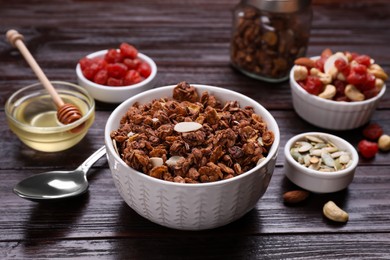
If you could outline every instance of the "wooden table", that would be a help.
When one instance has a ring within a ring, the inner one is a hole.
[[[24,0],[0,0],[0,26],[2,34],[13,27],[24,34],[27,45],[50,79],[76,82],[75,67],[78,59],[91,52],[117,46],[122,42],[130,42],[155,60],[158,66],[157,87],[184,81],[214,85],[237,91],[254,98],[269,110],[278,122],[281,132],[281,145],[276,167],[268,190],[253,210],[236,222],[213,230],[194,232],[174,230],[159,226],[141,217],[126,205],[115,188],[106,159],[101,159],[91,170],[89,192],[84,196],[71,200],[52,203],[37,203],[21,199],[12,193],[12,187],[19,181],[33,174],[54,169],[74,169],[90,154],[103,144],[103,129],[107,118],[116,106],[97,102],[96,121],[85,138],[76,146],[63,152],[55,153],[37,152],[23,145],[8,128],[4,113],[4,102],[15,90],[38,81],[17,50],[13,49],[2,36],[0,42],[0,99],[2,105],[0,111],[0,179],[0,259],[52,258],[119,259],[166,259],[175,258],[210,259],[221,258],[225,259],[302,258],[312,259],[367,258],[390,258],[390,153],[380,153],[372,160],[360,159],[353,183],[345,190],[332,194],[318,195],[312,194],[306,202],[297,206],[288,206],[283,203],[282,194],[296,187],[284,176],[282,148],[292,135],[307,131],[325,131],[345,138],[355,146],[362,137],[361,129],[349,131],[327,131],[306,123],[293,110],[288,82],[269,84],[249,78],[234,70],[229,63],[229,43],[231,31],[232,10],[237,1],[222,0],[168,1],[146,0],[138,1],[68,0],[64,1]],[[317,55],[326,47],[336,50],[348,50],[370,55],[390,73],[390,2],[386,0],[318,0],[313,2],[314,15],[308,56]],[[322,205],[332,199],[350,214],[350,220],[345,224],[335,224],[322,216]],[[386,133],[390,134],[390,94],[388,90],[371,120],[383,126]]]

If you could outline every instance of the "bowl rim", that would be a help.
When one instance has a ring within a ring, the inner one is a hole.
[[[35,87],[42,84],[41,82],[37,82],[24,87],[19,89],[10,96],[7,100],[5,104],[5,111],[6,117],[10,120],[15,124],[21,127],[30,129],[34,129],[34,133],[36,131],[48,133],[54,133],[60,131],[65,131],[70,130],[82,124],[94,113],[95,109],[95,102],[94,98],[90,95],[88,91],[80,86],[70,82],[60,81],[49,81],[53,84],[58,84],[70,86],[76,89],[80,92],[86,97],[87,97],[90,104],[90,107],[86,114],[82,116],[79,120],[66,125],[59,122],[59,126],[47,127],[42,127],[32,126],[28,124],[23,123],[18,120],[16,120],[14,116],[10,113],[9,109],[11,100],[17,95],[24,91]],[[43,93],[48,93],[42,86],[40,91]],[[19,99],[17,102],[20,103]]]
[[[332,134],[321,132],[303,132],[305,133],[298,134],[290,138],[286,143],[284,150],[285,159],[301,173],[307,175],[318,178],[329,179],[333,179],[347,175],[351,174],[357,166],[359,161],[359,156],[355,148],[349,142],[342,138]],[[302,139],[308,135],[313,135],[321,137],[325,137],[327,139],[331,141],[335,140],[340,143],[342,143],[344,148],[343,150],[347,150],[351,154],[352,160],[352,164],[348,167],[342,170],[331,172],[331,174],[328,172],[322,172],[307,168],[303,166],[291,157],[290,149],[295,142]]]
[[[151,73],[147,78],[140,82],[135,84],[124,86],[119,86],[117,87],[98,84],[84,77],[84,76],[81,70],[80,63],[78,62],[76,66],[76,73],[78,78],[87,84],[91,87],[101,90],[108,91],[118,92],[131,89],[135,89],[140,88],[148,84],[156,77],[157,73],[157,66],[155,62],[148,56],[142,53],[138,52],[138,58],[146,62],[150,65],[151,69]],[[101,50],[87,55],[84,57],[91,58],[95,58],[100,56],[102,57],[108,52],[107,48],[106,50]]]
[[[252,174],[261,168],[266,166],[270,162],[272,158],[277,157],[280,141],[280,132],[279,127],[275,119],[269,111],[258,102],[240,93],[230,90],[214,86],[202,84],[189,84],[195,87],[210,88],[209,92],[216,90],[224,93],[237,95],[250,102],[256,103],[258,107],[261,111],[261,115],[266,114],[269,119],[267,126],[271,123],[274,127],[274,142],[265,160],[248,171],[232,178],[206,183],[180,183],[157,179],[134,169],[127,165],[114,150],[112,140],[110,137],[110,126],[119,123],[114,121],[114,117],[118,114],[120,110],[128,108],[137,101],[140,97],[148,96],[152,93],[168,90],[174,90],[172,89],[178,85],[170,85],[159,87],[145,91],[131,97],[122,103],[112,112],[107,120],[104,133],[105,145],[108,152],[111,153],[120,164],[130,171],[132,171],[142,178],[145,178],[150,181],[160,184],[178,187],[186,187],[186,189],[195,189],[201,187],[205,187],[225,185],[229,183],[237,181],[247,176]]]
[[[386,89],[386,85],[385,83],[381,90],[376,96],[362,101],[357,101],[349,102],[330,100],[323,98],[321,98],[315,95],[309,93],[300,86],[294,78],[294,70],[297,65],[295,65],[291,68],[290,73],[290,84],[291,88],[297,91],[306,98],[313,98],[313,104],[315,105],[316,102],[322,102],[326,105],[346,107],[352,107],[361,106],[367,104],[372,103],[380,99],[384,94]],[[310,57],[310,59],[315,60],[320,58],[320,56],[312,56],[314,57]]]

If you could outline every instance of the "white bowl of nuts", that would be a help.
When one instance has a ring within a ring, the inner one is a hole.
[[[186,230],[198,230],[216,228],[236,220],[251,210],[266,191],[274,170],[280,139],[278,125],[270,113],[257,102],[241,94],[225,89],[202,85],[190,85],[184,81],[175,86],[160,87],[139,94],[125,101],[114,110],[107,121],[105,129],[105,142],[109,164],[115,184],[120,194],[127,204],[140,215],[158,224],[172,228]]]
[[[352,182],[359,159],[358,153],[352,145],[343,139],[334,135],[318,132],[307,132],[295,136],[288,140],[284,148],[285,162],[285,176],[295,184],[306,190],[317,193],[327,193],[336,192],[344,189]]]
[[[309,123],[322,128],[334,130],[348,130],[360,127],[369,121],[385,92],[386,88],[385,81],[388,77],[382,68],[366,55],[362,55],[352,54],[348,52],[339,52],[333,53],[327,48],[320,56],[309,58],[304,57],[296,60],[295,64],[290,73],[290,82],[293,106],[298,115]]]

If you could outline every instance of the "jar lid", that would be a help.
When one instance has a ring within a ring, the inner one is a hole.
[[[284,13],[290,13],[298,11],[310,5],[311,1],[312,0],[243,0],[243,4],[248,4],[258,8],[259,9],[265,11]]]

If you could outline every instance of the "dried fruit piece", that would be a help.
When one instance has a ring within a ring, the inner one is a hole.
[[[348,213],[344,211],[336,205],[333,201],[330,201],[326,203],[323,208],[323,214],[329,219],[338,222],[347,222],[349,218],[349,217]]]
[[[364,128],[362,132],[364,136],[365,137],[370,140],[374,141],[378,140],[378,139],[382,134],[383,136],[383,130],[381,126],[379,124],[375,123],[371,123]]]
[[[366,140],[361,140],[358,144],[358,149],[360,153],[364,158],[369,159],[374,157],[378,151],[378,145],[377,143]]]
[[[138,83],[150,76],[151,72],[151,68],[148,63],[138,58],[138,50],[133,46],[123,42],[119,47],[119,49],[109,49],[103,57],[98,57],[92,58],[84,57],[79,61],[82,72],[85,77],[97,84],[109,86],[126,86]]]
[[[361,101],[369,99],[378,95],[383,88],[384,84],[388,77],[384,70],[377,64],[375,64],[373,59],[367,55],[352,54],[349,52],[338,52],[331,55],[331,50],[326,49],[317,60],[314,60],[314,66],[312,66],[310,59],[306,57],[301,58],[296,60],[294,68],[294,78],[299,85],[309,93],[329,100],[349,102],[354,101]],[[302,67],[310,70],[308,76],[305,76],[304,71]],[[318,84],[312,77],[317,78],[322,85]],[[327,86],[332,84],[334,87]]]
[[[294,191],[289,191],[283,194],[283,199],[285,203],[287,203],[292,204],[301,202],[307,199],[310,194],[311,193],[305,190],[292,190]]]

